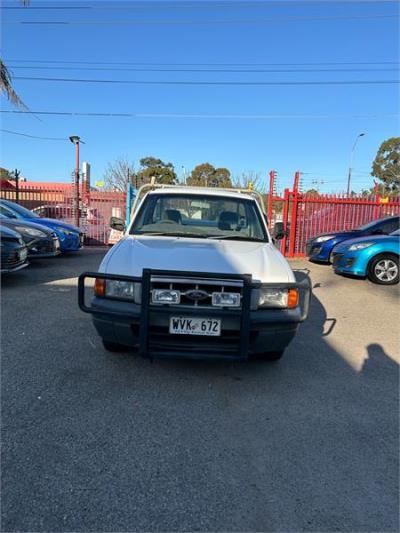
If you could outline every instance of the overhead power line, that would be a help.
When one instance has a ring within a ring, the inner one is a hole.
[[[69,66],[42,66],[32,65],[26,66],[8,64],[8,68],[15,69],[44,70],[69,70],[94,71],[152,72],[182,72],[233,73],[299,73],[316,72],[320,73],[341,72],[378,72],[397,71],[399,67],[394,67],[377,68],[373,67],[365,68],[330,68],[320,69],[322,68],[294,69],[266,69],[259,68],[255,69],[251,68],[242,69],[238,68],[158,68],[106,67],[93,67],[87,66],[83,67]]]
[[[205,81],[167,80],[122,80],[100,79],[61,78],[42,77],[15,76],[14,80],[55,82],[75,83],[106,84],[122,84],[145,85],[160,85],[207,86],[280,86],[284,85],[293,86],[332,85],[351,85],[384,84],[399,84],[400,80],[346,80],[292,81],[213,81],[209,80]]]
[[[207,25],[211,24],[216,25],[233,24],[261,24],[271,22],[295,22],[316,21],[320,22],[324,21],[365,20],[383,20],[398,19],[397,14],[391,15],[349,15],[327,16],[293,16],[271,17],[258,17],[254,19],[211,19],[205,20],[195,19],[191,20],[187,19],[141,20],[136,19],[128,20],[84,20],[32,21],[25,20],[19,21],[2,21],[2,24],[11,25],[99,25],[103,26],[116,25]]]
[[[60,141],[64,141],[69,140],[66,136],[65,138],[45,137],[37,136],[19,132],[17,132],[1,128],[0,129],[1,132],[16,135],[30,138],[43,140]]]
[[[44,115],[90,117],[111,118],[150,118],[181,119],[236,119],[251,120],[288,119],[340,119],[357,118],[364,119],[387,118],[395,118],[400,116],[400,114],[395,113],[387,114],[325,114],[316,115],[308,114],[215,114],[185,113],[156,113],[122,112],[83,112],[61,111],[32,111],[10,110],[0,110],[0,113],[11,114],[27,114]]]
[[[180,66],[187,67],[191,66],[202,67],[206,66],[211,67],[243,67],[290,66],[294,67],[303,66],[328,66],[351,65],[399,65],[400,61],[379,61],[373,62],[369,61],[357,62],[323,62],[279,63],[275,62],[265,63],[199,63],[160,62],[162,63],[152,62],[129,62],[111,61],[107,62],[101,61],[85,61],[79,60],[75,61],[69,60],[49,60],[27,59],[14,59],[6,58],[7,64],[12,63],[33,63],[70,64],[97,65],[154,66],[161,66],[176,67]]]

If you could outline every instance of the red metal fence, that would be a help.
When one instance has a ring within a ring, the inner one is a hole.
[[[331,195],[327,194],[307,195],[298,191],[299,173],[296,173],[293,190],[285,189],[283,199],[283,208],[282,219],[288,235],[281,241],[281,251],[286,257],[305,256],[306,241],[319,234],[324,233],[354,229],[361,225],[386,216],[395,215],[400,215],[400,197],[382,197],[378,195],[364,196]]]
[[[14,187],[6,187],[1,182],[0,194],[1,198],[16,201],[21,205],[33,211],[41,217],[55,218],[74,225],[76,224],[76,205],[74,188],[71,184],[63,183],[49,185],[26,182],[21,182],[18,193]],[[110,233],[109,220],[112,215],[125,219],[126,195],[120,192],[84,191],[80,196],[79,215],[79,226],[85,232],[85,245],[104,245],[108,243]]]
[[[276,173],[270,172],[270,190],[268,196],[268,218],[272,227],[276,220],[282,220],[289,234],[281,241],[281,250],[287,257],[304,256],[307,239],[321,233],[351,229],[375,219],[394,214],[400,214],[400,197],[383,198],[376,195],[365,197],[321,194],[310,196],[299,191],[299,173],[296,173],[292,190],[286,189],[282,198],[276,195],[274,182]],[[125,193],[115,192],[87,191],[85,187],[80,196],[79,216],[80,226],[86,234],[86,244],[100,245],[108,244],[110,235],[109,220],[112,215],[125,219],[126,199]],[[64,183],[52,184],[28,182],[21,182],[18,196],[18,203],[36,212],[39,216],[55,218],[74,224],[76,211],[75,193],[72,184]],[[17,200],[16,188],[9,182],[0,182],[0,196],[13,201]]]

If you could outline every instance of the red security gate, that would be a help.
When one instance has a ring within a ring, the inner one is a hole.
[[[350,230],[373,220],[392,215],[400,215],[400,197],[382,197],[374,195],[368,197],[320,194],[312,196],[298,192],[298,185],[299,173],[296,173],[295,181],[293,190],[285,189],[283,200],[283,220],[284,226],[287,230],[287,236],[281,241],[281,251],[286,257],[305,256],[306,241],[321,233]]]
[[[12,182],[1,181],[0,186],[0,197],[15,202],[33,211],[41,217],[54,218],[75,225],[76,221],[76,205],[74,187],[68,183],[54,183],[50,184],[29,182],[23,182],[19,184],[18,192]],[[80,195],[79,218],[79,226],[85,234],[85,245],[107,245],[110,233],[109,220],[111,216],[117,216],[125,219],[126,199],[125,193],[120,192],[96,191],[85,192]]]

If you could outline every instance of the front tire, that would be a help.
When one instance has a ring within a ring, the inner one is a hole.
[[[127,348],[123,345],[103,339],[102,338],[102,343],[104,348],[108,351],[113,353],[117,353],[122,352],[127,350]]]
[[[368,278],[373,282],[377,284],[388,285],[393,285],[399,283],[399,258],[392,254],[382,254],[372,259],[368,268]]]

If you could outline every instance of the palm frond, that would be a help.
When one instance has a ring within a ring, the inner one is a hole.
[[[20,98],[15,91],[12,85],[11,76],[6,66],[0,58],[0,89],[15,106],[28,110],[28,108]]]

